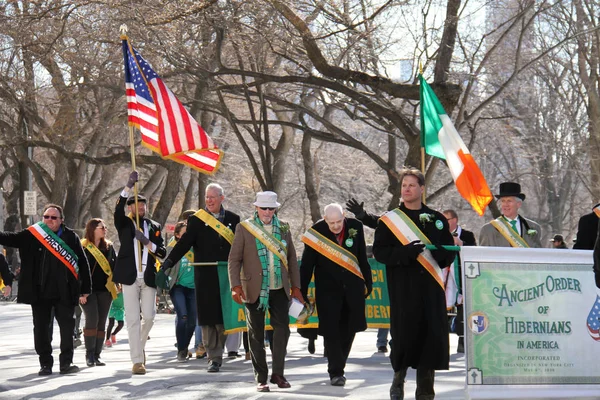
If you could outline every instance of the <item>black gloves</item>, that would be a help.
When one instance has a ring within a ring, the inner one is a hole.
[[[137,171],[136,172],[135,170],[131,172],[127,182],[126,185],[127,188],[131,189],[138,180],[139,175]]]
[[[422,253],[425,247],[425,244],[421,243],[419,239],[409,243],[403,247],[403,251],[406,259],[407,258],[412,261],[417,259],[418,255]]]
[[[169,269],[173,267],[174,264],[172,260],[168,259],[166,259],[161,265],[160,269],[164,271]]]
[[[148,243],[151,241],[144,235],[144,233],[139,230],[136,230],[135,233],[135,238],[139,241],[145,246],[149,244]]]
[[[353,198],[352,198],[346,202],[346,209],[351,212],[356,216],[356,218],[360,220],[365,215],[364,206],[364,201],[359,204],[357,200]]]

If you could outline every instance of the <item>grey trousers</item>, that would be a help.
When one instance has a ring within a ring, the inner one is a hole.
[[[202,341],[207,353],[207,360],[209,363],[213,361],[221,365],[222,365],[223,350],[225,345],[226,337],[224,333],[224,324],[219,324],[217,325],[201,325],[202,335]]]
[[[273,374],[284,376],[284,368],[287,345],[290,334],[288,310],[289,308],[289,301],[288,297],[283,289],[269,291],[269,303],[270,323],[273,328],[272,359],[272,370]],[[255,377],[257,383],[267,383],[268,373],[268,367],[266,359],[266,354],[264,346],[265,326],[265,312],[258,310],[259,301],[252,304],[246,304],[248,333],[250,350]]]

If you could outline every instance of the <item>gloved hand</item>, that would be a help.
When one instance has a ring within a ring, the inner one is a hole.
[[[444,249],[441,245],[436,245],[435,244],[436,248],[435,250],[431,250],[432,255],[434,258],[440,265],[445,264],[448,259],[453,259],[453,255],[457,252],[453,251]]]
[[[365,283],[365,298],[367,298],[372,292],[372,284],[369,284]]]
[[[425,247],[425,244],[421,243],[420,240],[416,240],[404,246],[402,251],[405,257],[405,258],[409,259],[413,261],[417,259],[418,255],[422,253]]]
[[[166,259],[161,265],[160,269],[164,271],[165,271],[173,267],[174,263],[172,260],[168,259]]]
[[[357,200],[353,198],[352,198],[346,202],[346,209],[354,214],[356,218],[360,220],[361,218],[365,216],[364,205],[364,201],[359,204]]]
[[[145,246],[149,244],[147,243],[150,243],[150,240],[146,237],[142,231],[138,230],[136,230],[135,233],[135,238],[139,241]]]
[[[242,304],[246,299],[245,295],[243,291],[242,286],[236,286],[231,289],[232,291],[232,297],[235,302],[239,304]]]
[[[292,298],[295,298],[303,304],[305,303],[305,301],[300,289],[297,287],[292,287],[291,294]]]
[[[138,180],[139,174],[137,173],[139,172],[134,170],[134,171],[131,172],[127,182],[126,185],[127,188],[131,189]]]

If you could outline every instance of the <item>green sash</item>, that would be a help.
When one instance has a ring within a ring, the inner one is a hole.
[[[270,251],[279,258],[282,264],[287,270],[288,268],[287,253],[286,246],[272,235],[266,231],[263,227],[258,224],[252,219],[248,219],[240,223],[242,226],[258,240]]]
[[[529,248],[529,246],[521,236],[517,233],[503,216],[491,221],[492,226],[507,240],[512,247],[521,248]]]
[[[61,239],[45,224],[41,222],[39,222],[27,228],[27,229],[41,244],[64,264],[74,276],[78,279],[78,273],[79,269],[78,264],[78,257],[70,247]]]

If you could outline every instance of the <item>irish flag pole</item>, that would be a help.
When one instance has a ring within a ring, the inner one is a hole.
[[[421,160],[421,171],[424,177],[426,172],[425,169],[425,143],[423,126],[421,126],[420,136],[421,140],[420,154]],[[426,205],[426,187],[422,195],[422,203]],[[419,62],[419,75],[422,76],[423,72],[422,64],[423,63]]]

